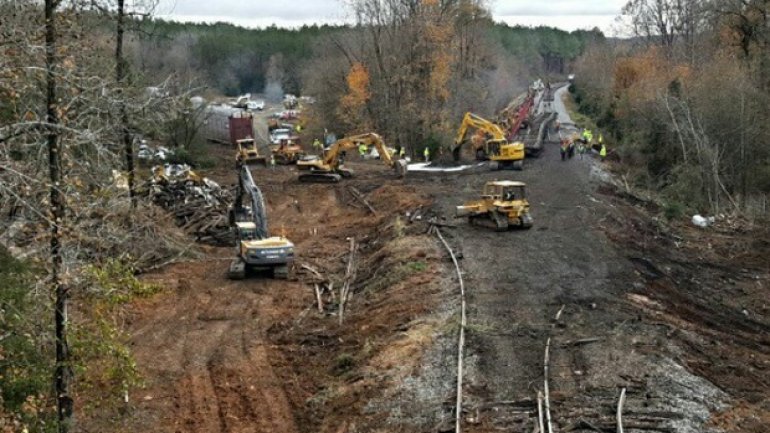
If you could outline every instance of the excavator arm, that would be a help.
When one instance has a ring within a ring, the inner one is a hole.
[[[249,198],[249,205],[251,209],[251,218],[256,227],[257,235],[258,239],[266,239],[270,237],[268,227],[267,214],[262,193],[255,183],[248,165],[242,165],[240,168],[238,189],[236,193],[236,210],[240,210],[243,206],[243,195],[246,194]]]
[[[324,160],[324,164],[330,167],[336,167],[338,164],[338,159],[341,152],[346,150],[357,149],[360,145],[373,146],[377,149],[381,160],[391,168],[395,163],[388,151],[381,136],[375,133],[367,133],[343,138],[334,143],[327,151]]]
[[[505,141],[505,133],[498,125],[475,114],[468,112],[465,115],[457,134],[452,152],[455,160],[459,160],[460,152],[462,145],[465,143],[467,134],[470,129],[480,130],[490,135],[492,140]]]

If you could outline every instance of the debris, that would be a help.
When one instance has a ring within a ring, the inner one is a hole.
[[[222,188],[215,182],[206,178],[201,178],[186,165],[166,165],[162,167],[153,167],[154,176],[149,187],[149,193],[153,202],[173,215],[178,226],[187,233],[194,236],[198,242],[222,246],[232,245],[234,241],[228,214],[232,199],[232,194],[227,190]]]
[[[713,224],[715,222],[715,218],[713,217],[704,217],[698,214],[697,214],[692,217],[692,223],[697,226],[702,228],[706,228]]]

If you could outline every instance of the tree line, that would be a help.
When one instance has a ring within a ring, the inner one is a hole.
[[[767,0],[725,0],[721,1],[677,0],[631,0],[625,7],[635,38],[623,41],[596,40],[576,63],[577,79],[574,90],[582,111],[595,118],[600,126],[609,132],[617,143],[617,154],[625,162],[624,167],[641,186],[662,192],[670,214],[675,215],[687,211],[713,214],[738,212],[748,215],[767,215],[767,198],[770,193],[770,26],[768,19],[770,4]]]

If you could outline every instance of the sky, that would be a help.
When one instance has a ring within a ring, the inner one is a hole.
[[[332,24],[352,21],[350,12],[345,8],[343,0],[280,0],[161,0],[154,14],[158,17],[180,21],[207,22],[223,21],[247,27],[264,27],[274,24],[280,27],[298,27],[304,24]],[[621,35],[615,20],[626,0],[493,0],[490,3],[495,21],[501,21],[513,25],[518,24],[528,26],[547,25],[569,30],[599,28],[610,36]]]

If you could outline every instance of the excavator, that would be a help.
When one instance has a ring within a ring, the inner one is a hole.
[[[497,161],[499,169],[507,169],[511,168],[519,170],[523,169],[523,161],[525,157],[525,153],[524,144],[519,142],[509,143],[503,130],[500,126],[475,114],[468,112],[464,117],[456,138],[453,150],[453,157],[455,161],[459,161],[461,148],[466,141],[466,135],[470,129],[475,129],[490,137],[482,140],[472,140],[473,147],[477,160],[488,160]]]
[[[307,158],[297,161],[297,169],[308,172],[300,174],[299,178],[300,182],[314,182],[337,183],[343,178],[353,177],[353,172],[344,166],[343,152],[352,149],[358,149],[362,144],[368,147],[374,146],[379,154],[381,161],[396,171],[399,177],[405,176],[407,170],[406,161],[392,158],[381,137],[375,133],[367,133],[339,139],[324,151],[323,157]]]
[[[287,279],[290,265],[294,259],[294,244],[283,236],[271,237],[268,230],[266,209],[261,191],[254,182],[249,164],[239,164],[239,180],[234,207],[230,210],[230,222],[236,234],[236,245],[237,255],[230,265],[228,275],[230,279],[244,279],[249,269],[271,270],[274,279]],[[244,206],[243,199],[244,194],[249,196],[249,206]]]

